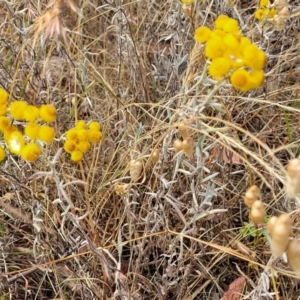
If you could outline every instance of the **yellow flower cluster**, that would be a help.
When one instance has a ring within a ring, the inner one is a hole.
[[[193,4],[195,0],[181,0],[182,4],[189,5]]]
[[[268,19],[274,18],[274,17],[277,13],[275,8],[269,8],[270,6],[270,1],[268,0],[260,0],[260,4],[258,9],[255,12],[255,18],[259,20],[260,21],[265,20],[263,19],[270,18]]]
[[[26,102],[21,100],[17,101],[14,101],[8,106],[8,95],[6,91],[0,88],[0,132],[2,133],[8,149],[10,153],[17,155],[21,155],[22,158],[27,161],[32,162],[36,161],[39,157],[41,153],[41,149],[39,145],[35,143],[38,139],[39,140],[45,143],[50,143],[54,140],[55,132],[53,128],[45,124],[40,125],[41,122],[50,123],[56,120],[56,109],[51,105],[43,105],[39,108],[33,105],[30,105]],[[21,121],[25,122],[25,128],[23,133],[17,126],[13,125],[13,120]],[[5,160],[5,150],[1,146],[0,151],[0,161]]]
[[[230,74],[230,82],[235,88],[245,92],[259,87],[263,84],[264,78],[264,74],[263,69],[266,63],[266,54],[251,42],[249,38],[243,36],[240,30],[239,24],[236,20],[231,18],[226,15],[220,15],[215,21],[213,30],[205,26],[200,27],[196,29],[194,37],[197,42],[205,43],[205,48],[204,53],[207,58],[211,60],[208,70],[209,75],[213,78],[218,81]]]
[[[77,122],[75,127],[70,129],[66,133],[66,140],[64,144],[64,150],[71,155],[71,161],[78,162],[82,160],[84,154],[90,149],[91,145],[96,143],[100,141],[102,137],[101,127],[99,123],[94,121],[88,125],[82,120]]]

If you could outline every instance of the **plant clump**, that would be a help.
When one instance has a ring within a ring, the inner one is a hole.
[[[63,148],[64,148],[65,152],[69,153],[72,161],[77,162],[82,160],[85,153],[91,148],[91,144],[95,144],[101,141],[102,137],[101,126],[99,122],[94,121],[87,125],[82,119],[76,123],[75,127],[68,130],[65,135],[66,137]]]
[[[56,117],[56,108],[52,105],[43,105],[39,107],[29,104],[25,101],[21,100],[13,101],[8,105],[9,94],[4,90],[0,88],[0,131],[2,134],[4,141],[9,152],[14,155],[20,155],[25,161],[32,162],[36,161],[42,153],[41,144],[43,143],[48,144],[52,143],[55,137],[55,129],[48,124],[55,121]],[[0,155],[0,162],[5,159],[6,155]],[[17,120],[18,126],[14,125]],[[47,125],[43,124],[45,121]]]
[[[201,43],[205,43],[204,55],[209,59],[210,63],[208,68],[208,72],[211,77],[217,81],[228,78],[233,87],[244,92],[261,87],[264,81],[264,73],[263,69],[265,66],[267,58],[265,52],[261,50],[258,46],[252,43],[250,39],[242,35],[238,21],[225,15],[220,15],[216,20],[214,24],[215,28],[211,30],[210,28],[203,26],[196,29],[194,37],[197,42]]]

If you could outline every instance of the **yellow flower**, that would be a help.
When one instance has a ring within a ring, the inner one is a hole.
[[[265,19],[269,13],[269,9],[267,8],[258,8],[260,9],[256,10],[254,15],[257,20],[261,21]]]
[[[219,80],[227,74],[231,66],[230,60],[226,58],[222,57],[218,57],[220,58],[213,59],[208,69],[210,76],[217,80]]]
[[[204,26],[200,27],[198,27],[195,32],[194,39],[198,42],[202,43],[206,43],[209,39],[211,35],[211,31],[208,27]]]
[[[90,130],[88,133],[88,139],[91,143],[95,143],[99,142],[102,138],[102,133],[100,131]]]
[[[8,98],[9,95],[4,89],[0,88],[0,105],[5,105],[6,107]]]
[[[66,133],[66,138],[69,140],[75,141],[78,140],[78,130],[75,128],[73,128],[69,130]]]
[[[9,151],[14,154],[20,154],[25,145],[25,141],[23,135],[18,131],[14,131],[8,136],[7,143]]]
[[[88,127],[84,121],[82,120],[80,120],[76,122],[76,126],[74,126],[78,129],[87,129]]]
[[[266,54],[255,45],[253,44],[246,46],[243,51],[243,56],[245,63],[245,65],[249,67],[254,69],[259,70],[263,69],[266,63]]]
[[[78,137],[79,141],[84,141],[88,139],[88,130],[84,129],[79,129],[77,132]]]
[[[10,125],[11,127],[11,123],[10,119],[5,116],[0,116],[0,130],[4,131],[8,129],[9,129]]]
[[[15,101],[10,104],[10,113],[12,117],[13,118],[17,120],[23,120],[24,118],[24,113],[28,105],[25,101],[19,100],[20,101]]]
[[[246,46],[251,45],[251,40],[249,38],[245,37],[241,37],[237,51],[241,52],[242,53]]]
[[[32,139],[32,140],[36,140],[38,136],[40,127],[38,124],[34,123],[28,123],[25,128],[25,135]]]
[[[5,115],[7,112],[7,104],[0,104],[0,115]]]
[[[214,24],[216,29],[221,29],[222,31],[224,27],[226,22],[228,21],[229,17],[226,15],[219,15],[217,19],[216,19]]]
[[[244,69],[237,69],[231,74],[230,81],[233,86],[237,89],[241,90],[241,91],[245,92],[251,89],[252,88],[251,85],[250,76],[248,72]]]
[[[8,128],[4,130],[4,139],[7,143],[9,137],[11,133],[18,131],[17,127],[15,126],[12,126],[8,127]]]
[[[55,132],[53,128],[47,125],[44,125],[39,128],[38,137],[40,140],[46,143],[50,143],[54,140],[55,134]]]
[[[237,36],[231,33],[226,34],[223,38],[223,41],[226,46],[231,49],[237,49],[239,46],[239,41],[237,37],[235,37]]]
[[[34,122],[37,118],[39,115],[39,110],[36,106],[30,105],[28,105],[25,110],[24,113],[24,119],[29,122]]]
[[[271,8],[271,9],[268,15],[268,18],[274,18],[277,13],[276,9],[275,8]]]
[[[65,151],[68,153],[71,153],[76,150],[76,144],[75,142],[71,140],[67,140],[66,142],[65,140],[64,147],[63,145]]]
[[[258,5],[262,8],[263,7],[268,7],[270,5],[270,1],[268,0],[260,0],[260,4]]]
[[[6,154],[5,150],[1,145],[0,148],[0,162],[1,162],[6,158]]]
[[[33,143],[29,143],[22,149],[21,153],[21,157],[25,160],[31,162],[32,162],[36,161],[39,157],[41,153],[41,149],[40,148],[37,144]]]
[[[72,152],[71,155],[71,160],[75,162],[77,162],[81,161],[83,157],[83,153],[81,151],[77,150],[76,150]]]
[[[190,5],[194,3],[194,0],[181,0],[182,4]]]
[[[88,125],[88,126],[90,130],[94,130],[98,131],[96,130],[100,131],[101,130],[101,126],[99,122],[94,121],[92,122]]]
[[[90,148],[90,143],[87,141],[80,141],[80,142],[77,146],[76,148],[82,152],[83,153],[87,152]]]
[[[263,84],[265,76],[263,71],[261,70],[254,70],[249,73],[249,75],[250,85],[252,89],[258,88],[259,87]]]
[[[54,106],[50,105],[42,105],[39,110],[39,114],[41,119],[46,122],[49,123],[54,122],[56,119],[56,110]]]
[[[205,48],[205,56],[208,58],[212,59],[223,56],[223,55],[227,49],[226,45],[223,42],[221,37],[215,36],[213,37],[215,38],[210,38],[207,42]]]
[[[240,29],[238,21],[234,19],[230,18],[224,22],[223,32],[224,31],[228,33],[239,33],[240,31]]]

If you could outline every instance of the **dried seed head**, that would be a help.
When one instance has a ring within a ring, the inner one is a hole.
[[[300,240],[291,240],[288,245],[287,252],[288,261],[298,277],[300,277]]]
[[[284,7],[288,7],[288,1],[286,0],[274,0],[274,6],[277,12],[280,12]]]
[[[255,224],[260,224],[264,223],[265,211],[265,207],[262,201],[258,200],[256,200],[252,205],[251,209],[250,216],[251,221]]]
[[[271,245],[271,251],[275,259],[281,256],[287,249],[287,248],[289,241],[289,237],[291,233],[291,219],[289,215],[287,214],[281,214],[274,223],[273,229],[271,225],[271,229],[270,233],[272,238]]]
[[[276,222],[277,222],[278,217],[274,216],[272,216],[269,220],[267,224],[267,230],[269,233],[271,235]]]
[[[286,20],[290,17],[290,13],[288,7],[286,6],[284,7],[279,11],[278,15]]]
[[[291,198],[295,197],[296,195],[300,193],[300,160],[298,159],[294,159],[290,161],[289,162],[286,169],[286,192],[288,197]]]
[[[184,122],[183,122],[178,125],[178,130],[183,139],[185,139],[191,136],[192,132],[191,127],[190,129],[190,125],[188,121]]]
[[[177,139],[173,142],[173,145],[175,153],[177,153],[181,151],[182,149],[182,141],[181,141]]]
[[[191,5],[183,4],[182,6],[182,10],[187,17],[191,17],[193,12],[193,5]]]
[[[157,163],[159,159],[160,151],[159,149],[154,149],[151,154],[150,157],[150,158],[153,163]]]
[[[183,139],[182,145],[182,149],[185,155],[189,158],[191,158],[194,152],[194,142],[192,138],[190,137],[189,137],[184,140]]]
[[[142,162],[135,160],[131,160],[129,164],[129,169],[131,178],[134,182],[138,180],[141,174],[143,169],[143,165]]]
[[[256,185],[252,185],[246,192],[244,199],[245,204],[250,208],[252,208],[251,207],[255,201],[259,199],[260,195],[260,191],[258,187]]]
[[[286,22],[290,16],[290,13],[288,7],[283,7],[280,12],[276,15],[274,17],[272,23],[273,21],[273,24],[278,31],[283,30],[286,24]]]
[[[122,196],[126,195],[128,191],[128,186],[130,185],[126,184],[118,184],[114,185],[114,190],[117,195]]]

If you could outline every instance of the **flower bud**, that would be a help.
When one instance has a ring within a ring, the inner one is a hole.
[[[289,162],[286,169],[286,192],[288,197],[291,198],[295,197],[296,195],[300,193],[300,160],[298,159],[293,159],[289,161]]]
[[[287,252],[287,254],[288,260],[292,268],[295,272],[298,277],[300,277],[300,240],[291,240],[288,245]]]
[[[275,259],[281,256],[287,249],[287,248],[289,241],[289,237],[291,233],[291,219],[289,215],[287,214],[283,214],[278,217],[276,221],[272,221],[273,225],[274,226],[268,226],[270,230],[271,229],[270,233],[272,238],[271,245],[271,251]]]
[[[173,145],[175,153],[177,153],[181,151],[182,149],[182,141],[181,141],[177,139],[173,142]]]
[[[151,154],[150,157],[150,158],[153,163],[157,163],[159,159],[160,150],[158,149],[154,149]]]
[[[254,224],[260,224],[264,223],[265,212],[265,208],[263,202],[259,200],[256,200],[253,204],[251,208],[250,216],[249,216],[251,220]]]
[[[183,139],[186,139],[191,136],[192,132],[192,130],[191,130],[189,122],[185,121],[187,122],[183,122],[178,125],[178,130]]]
[[[194,142],[192,138],[190,137],[189,137],[184,140],[183,139],[182,145],[182,149],[185,155],[189,158],[191,158],[194,152]]]
[[[254,202],[259,199],[260,194],[260,190],[259,189],[256,185],[252,185],[246,192],[244,199],[245,204],[250,208],[251,208]]]
[[[142,162],[135,160],[131,160],[129,164],[129,169],[131,178],[134,182],[138,180],[140,176],[143,169],[143,165]]]

